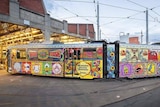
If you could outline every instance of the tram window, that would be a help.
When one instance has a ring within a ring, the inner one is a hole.
[[[26,59],[26,51],[24,50],[17,50],[17,55],[16,53],[17,59]]]
[[[96,48],[84,48],[83,51],[86,52],[84,51],[91,52],[95,51],[96,53]]]
[[[83,51],[83,55],[82,53],[83,58],[87,59],[85,58],[89,59],[92,59],[97,58],[96,48],[84,48]]]

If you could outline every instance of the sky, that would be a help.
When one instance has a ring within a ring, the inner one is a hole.
[[[143,37],[143,43],[146,43],[146,11],[148,8],[148,26],[149,42],[155,42],[160,41],[160,4],[159,0],[44,0],[45,6],[47,10],[51,17],[57,19],[61,21],[65,20],[69,23],[83,23],[94,24],[94,28],[96,33],[97,31],[97,4],[99,1],[99,22],[101,34],[101,39],[105,39],[109,41],[112,41],[119,40],[119,36],[123,34],[128,34],[131,36],[138,36],[140,37],[142,31]]]

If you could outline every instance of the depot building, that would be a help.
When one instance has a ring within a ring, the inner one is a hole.
[[[94,29],[93,24],[84,24],[76,23],[76,22],[71,24],[64,20],[62,21],[53,18],[47,13],[43,0],[0,0],[0,61],[1,67],[5,64],[6,56],[6,51],[8,46],[27,44],[31,42],[41,42],[46,41],[44,42],[56,41],[66,43],[82,42],[88,40],[94,40],[95,38],[95,33]]]

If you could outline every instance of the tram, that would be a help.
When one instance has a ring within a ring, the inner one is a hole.
[[[66,77],[77,78],[85,79],[104,78],[104,71],[106,71],[106,69],[104,65],[106,64],[106,55],[105,57],[106,51],[105,52],[106,45],[103,43],[96,43],[76,44],[52,44],[34,43],[30,43],[32,44],[24,45],[12,46],[8,48],[8,72],[12,74],[18,74],[16,73],[23,74],[28,74],[44,76]]]
[[[12,74],[29,74],[43,76],[51,76],[56,77],[73,78],[87,79],[104,78],[108,79],[111,78],[138,78],[153,77],[160,76],[160,47],[157,45],[147,45],[127,44],[123,44],[118,42],[108,43],[104,41],[93,41],[82,44],[55,44],[37,43],[33,43],[26,45],[22,45],[12,46],[8,48],[8,72]]]

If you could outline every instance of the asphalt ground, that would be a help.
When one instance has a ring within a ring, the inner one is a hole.
[[[135,79],[131,80],[125,79],[114,79],[108,80],[104,79],[86,80],[63,78],[46,77],[27,75],[11,75],[6,72],[1,70],[0,73],[0,107],[118,107],[116,106],[123,107],[156,107],[152,103],[156,104],[155,102],[159,101],[160,98],[158,98],[159,93],[160,93],[159,89],[160,85],[160,78],[155,78]],[[145,105],[146,103],[146,99],[149,104]],[[146,106],[150,104],[154,106]],[[148,99],[150,100],[152,101],[148,101]],[[158,97],[153,97],[156,96]]]
[[[144,93],[136,95],[136,96],[131,97],[127,99],[122,100],[117,102],[112,103],[101,106],[102,107],[159,107],[160,105],[160,87],[158,87],[154,89]]]

